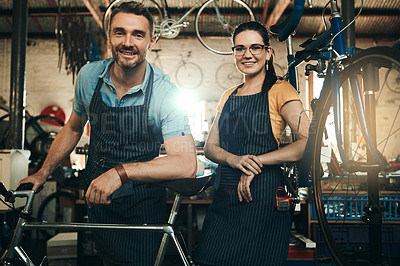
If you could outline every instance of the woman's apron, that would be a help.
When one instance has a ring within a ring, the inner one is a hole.
[[[85,172],[86,176],[86,191],[91,181],[115,166],[121,163],[149,161],[158,156],[161,144],[153,135],[148,123],[148,110],[153,84],[153,69],[146,85],[144,104],[139,106],[117,107],[109,107],[103,102],[100,90],[103,80],[99,79],[90,104],[89,120],[91,128],[88,160]],[[103,207],[93,207],[88,210],[90,222],[106,223],[139,224],[161,223],[165,220],[166,192],[164,188],[147,188],[142,182],[130,181],[112,194],[110,204]],[[162,235],[158,233],[115,231],[94,231],[96,242],[96,248],[106,260],[123,263],[130,265],[141,266],[153,265],[155,260]]]
[[[251,194],[253,199],[250,203],[238,201],[237,186],[242,172],[227,165],[219,165],[215,185],[215,194],[206,216],[196,257],[197,262],[210,265],[227,266],[284,265],[289,246],[290,232],[290,212],[278,212],[274,206],[275,189],[283,184],[283,176],[279,165],[263,166],[261,174],[255,176],[250,186]],[[242,96],[235,96],[237,89],[228,99],[221,113],[219,121],[219,129],[220,145],[224,150],[240,156],[249,154],[258,155],[270,152],[278,148],[271,126],[268,99],[268,93]]]

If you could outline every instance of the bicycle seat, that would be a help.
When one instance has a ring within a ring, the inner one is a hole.
[[[275,24],[271,26],[270,27],[269,29],[272,35],[279,35],[279,34],[284,28],[289,21],[290,17],[291,16],[289,16],[281,18],[276,24]]]
[[[193,196],[201,192],[206,188],[212,185],[215,174],[209,174],[207,175],[199,176],[195,178],[186,178],[171,180],[164,181],[153,183],[148,183],[147,186],[150,187],[154,187],[159,186],[171,189],[177,193],[184,196],[188,197]]]

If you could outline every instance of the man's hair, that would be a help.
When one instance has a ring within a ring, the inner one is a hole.
[[[127,0],[118,1],[121,3],[116,3],[113,7],[112,5],[110,17],[108,25],[108,30],[112,29],[111,28],[111,23],[114,16],[120,12],[138,15],[142,15],[143,16],[148,20],[151,36],[154,34],[154,23],[153,18],[151,14],[146,7],[142,4],[134,1],[128,0]]]

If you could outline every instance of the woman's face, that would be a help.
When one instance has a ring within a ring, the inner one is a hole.
[[[234,40],[234,47],[237,48],[234,57],[237,68],[244,74],[250,76],[265,75],[265,65],[266,61],[270,59],[272,52],[271,47],[265,48],[263,40],[260,34],[256,31],[247,30],[237,34]]]

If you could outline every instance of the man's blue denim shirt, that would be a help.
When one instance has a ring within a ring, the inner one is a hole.
[[[154,73],[153,88],[149,106],[149,124],[157,137],[160,141],[173,137],[191,134],[186,111],[179,107],[178,99],[179,89],[170,80],[169,76],[160,69],[147,62],[144,83],[131,88],[118,102],[118,96],[116,90],[110,77],[110,67],[115,61],[111,58],[90,63],[83,66],[78,74],[75,85],[75,95],[73,103],[73,110],[74,114],[80,117],[84,116],[89,113],[89,106],[99,78],[103,78],[103,83],[100,91],[104,103],[111,107],[121,107],[142,105],[144,102],[144,91],[147,89],[142,85],[147,83],[150,73],[150,68],[152,68]]]

